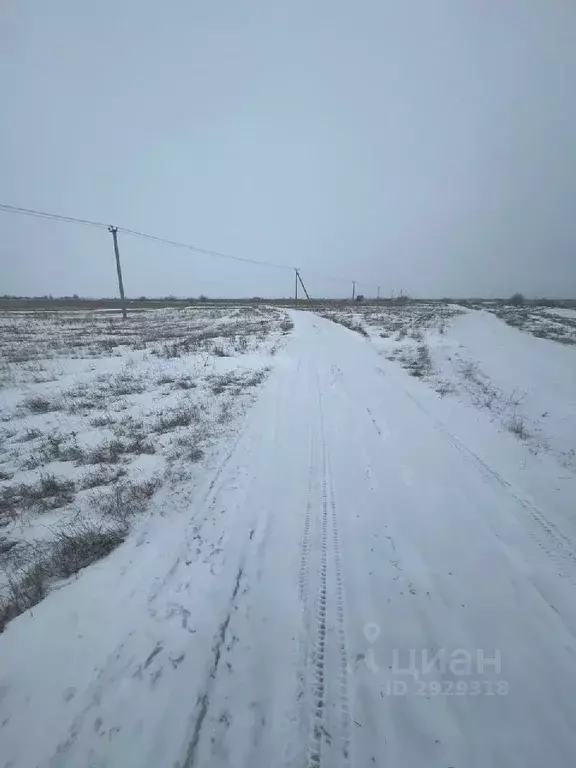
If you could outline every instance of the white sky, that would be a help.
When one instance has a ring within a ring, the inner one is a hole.
[[[576,3],[572,0],[337,0],[195,0],[139,1],[3,0],[0,4],[0,202],[99,220],[243,256],[299,266],[314,295],[345,295],[350,286],[331,277],[357,278],[359,291],[370,295],[380,283],[383,296],[400,289],[418,296],[508,295],[519,289],[529,295],[576,296]],[[110,295],[116,291],[112,245],[109,233],[0,213],[0,293]],[[223,262],[130,238],[121,238],[127,295],[287,295],[293,290],[291,273]]]

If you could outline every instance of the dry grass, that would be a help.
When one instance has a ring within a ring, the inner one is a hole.
[[[68,505],[74,500],[75,490],[75,485],[71,480],[59,478],[52,474],[40,474],[39,481],[33,484],[20,483],[13,485],[5,486],[0,489],[0,521],[14,520],[25,512],[34,512],[38,514]]]
[[[97,487],[110,485],[116,483],[127,474],[126,470],[122,467],[112,466],[105,464],[101,464],[95,469],[86,473],[81,479],[80,486],[83,489],[92,489]]]
[[[223,306],[209,309],[200,305],[192,307],[169,308],[130,314],[130,323],[124,323],[119,315],[84,311],[65,311],[22,313],[5,311],[0,313],[0,384],[9,385],[14,381],[14,365],[36,365],[35,376],[38,381],[52,380],[52,373],[42,365],[48,360],[56,358],[94,358],[106,356],[119,357],[130,351],[145,350],[165,360],[203,351],[209,352],[212,341],[226,338],[241,352],[246,350],[251,339],[264,336],[281,323],[290,323],[283,309]]]
[[[0,633],[12,618],[36,605],[47,593],[54,582],[69,577],[95,561],[107,555],[123,541],[129,533],[132,520],[146,511],[152,497],[161,484],[158,477],[136,483],[120,478],[112,487],[95,491],[88,498],[88,508],[97,514],[97,519],[74,515],[70,521],[52,529],[50,538],[38,543],[17,544],[13,542],[4,543],[4,553],[11,556],[4,566],[5,576],[5,586],[0,597]],[[55,493],[56,488],[46,484],[44,490]]]
[[[77,462],[82,460],[83,456],[83,451],[79,448],[74,434],[64,435],[59,432],[55,432],[51,434],[40,433],[41,437],[37,439],[36,432],[31,440],[35,440],[28,453],[20,462],[20,466],[24,469],[30,470],[38,468],[55,461],[64,461]]]
[[[57,399],[48,399],[47,397],[39,396],[29,396],[22,401],[21,406],[23,409],[33,414],[44,414],[53,411],[57,411],[63,409],[63,404],[61,400]]]
[[[188,463],[195,463],[200,461],[204,456],[204,451],[202,447],[202,435],[197,433],[191,433],[180,436],[176,438],[171,456],[171,460],[179,460]]]
[[[410,375],[420,378],[423,378],[431,374],[432,368],[432,363],[428,346],[424,342],[418,345],[415,355],[407,357],[403,363],[404,367],[409,371]]]
[[[172,431],[181,427],[186,427],[199,420],[200,417],[198,408],[193,405],[182,405],[174,409],[166,411],[161,414],[152,428],[154,432],[161,433]]]
[[[526,440],[531,436],[526,426],[525,418],[514,412],[512,415],[504,420],[504,426],[517,437],[522,440]]]
[[[81,521],[68,524],[54,533],[53,539],[42,547],[36,547],[30,563],[8,571],[6,575],[6,587],[0,597],[0,633],[4,630],[9,621],[34,606],[44,598],[55,580],[67,578],[99,559],[106,556],[124,540],[128,532],[127,527],[103,523]]]
[[[89,505],[103,518],[126,526],[131,520],[145,511],[151,498],[162,484],[158,477],[136,483],[120,478],[112,487],[96,491],[89,496]]]
[[[567,345],[576,345],[576,317],[573,317],[547,312],[545,308],[533,306],[514,306],[497,304],[485,307],[509,325],[531,334],[539,338],[547,339]]]

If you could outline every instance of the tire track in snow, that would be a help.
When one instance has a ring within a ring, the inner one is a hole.
[[[313,436],[311,430],[309,441],[310,450],[309,463],[308,489],[303,532],[301,540],[301,561],[299,575],[299,592],[300,598],[306,608],[307,603],[309,580],[310,533],[312,514],[312,495],[314,479],[314,453]]]
[[[314,498],[316,463],[315,458],[314,423],[312,419],[309,429],[308,483],[303,526],[300,542],[300,563],[298,577],[298,593],[301,606],[301,627],[299,641],[295,650],[295,661],[297,669],[297,684],[296,703],[294,711],[294,719],[299,725],[296,736],[287,742],[284,752],[284,768],[292,768],[296,765],[304,765],[308,760],[308,744],[310,725],[310,698],[312,691],[309,681],[311,651],[310,644],[310,629],[314,621],[314,610],[310,594],[313,587],[311,587],[310,561],[312,553],[316,553],[311,540],[315,530]],[[313,571],[312,580],[316,579]]]
[[[320,558],[315,608],[316,630],[311,663],[312,681],[312,716],[309,728],[307,768],[319,768],[323,762],[323,748],[325,739],[331,747],[328,759],[332,768],[336,759],[341,764],[340,754],[345,766],[349,765],[350,735],[350,715],[347,676],[347,658],[344,603],[344,590],[341,565],[338,520],[325,426],[322,392],[318,375],[317,380],[322,456]],[[338,660],[338,671],[329,677],[338,681],[338,734],[330,734],[326,727],[328,702],[327,683],[329,671],[327,661],[333,650],[327,648],[328,632],[328,611],[329,581],[333,581],[335,616],[336,655]],[[334,741],[339,741],[339,753],[334,753]],[[329,554],[334,573],[328,572]]]
[[[326,652],[327,619],[326,615],[327,605],[328,538],[328,493],[325,444],[323,433],[323,444],[322,469],[321,529],[320,542],[320,560],[315,608],[316,628],[314,646],[312,656],[312,698],[313,714],[310,726],[307,764],[308,768],[318,768],[321,763],[322,743],[326,730],[325,725],[326,703],[325,668]]]
[[[330,487],[330,503],[332,523],[332,541],[336,588],[336,634],[338,646],[340,668],[339,672],[340,706],[340,721],[342,753],[346,764],[348,764],[350,748],[350,715],[347,672],[348,666],[348,661],[345,622],[345,612],[344,591],[341,565],[338,520],[329,453],[327,459]]]

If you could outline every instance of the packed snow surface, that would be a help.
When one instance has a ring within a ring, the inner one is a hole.
[[[449,316],[441,329],[425,326],[413,342],[418,357],[408,359],[371,325],[367,336],[311,313],[293,312],[294,330],[272,359],[274,365],[255,402],[190,488],[171,495],[161,511],[142,518],[124,544],[10,623],[0,638],[0,766],[7,768],[106,766],[110,768],[204,767],[421,768],[572,768],[576,763],[576,579],[575,476],[569,462],[570,432],[561,427],[563,408],[573,424],[575,348],[528,336],[483,312]],[[542,446],[511,430],[506,420],[521,414],[531,435],[537,415],[545,413]],[[508,412],[504,394],[514,397],[516,413]]]

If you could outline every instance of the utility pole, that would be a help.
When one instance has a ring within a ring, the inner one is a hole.
[[[356,281],[352,281],[352,301],[356,300],[355,299],[356,287]]]
[[[119,251],[117,237],[118,228],[114,226],[109,226],[109,230],[112,234],[113,239],[116,263],[118,283],[121,302],[121,307],[123,319],[127,320],[127,312],[124,291],[122,274]]]
[[[296,267],[296,271],[297,279],[300,283],[301,286],[308,301],[311,302],[311,300],[301,276],[298,269]]]
[[[295,268],[295,307],[297,310],[298,304],[298,285],[299,279],[298,270],[299,269]]]
[[[380,287],[378,284],[377,293],[377,299],[379,302],[380,298]]]

